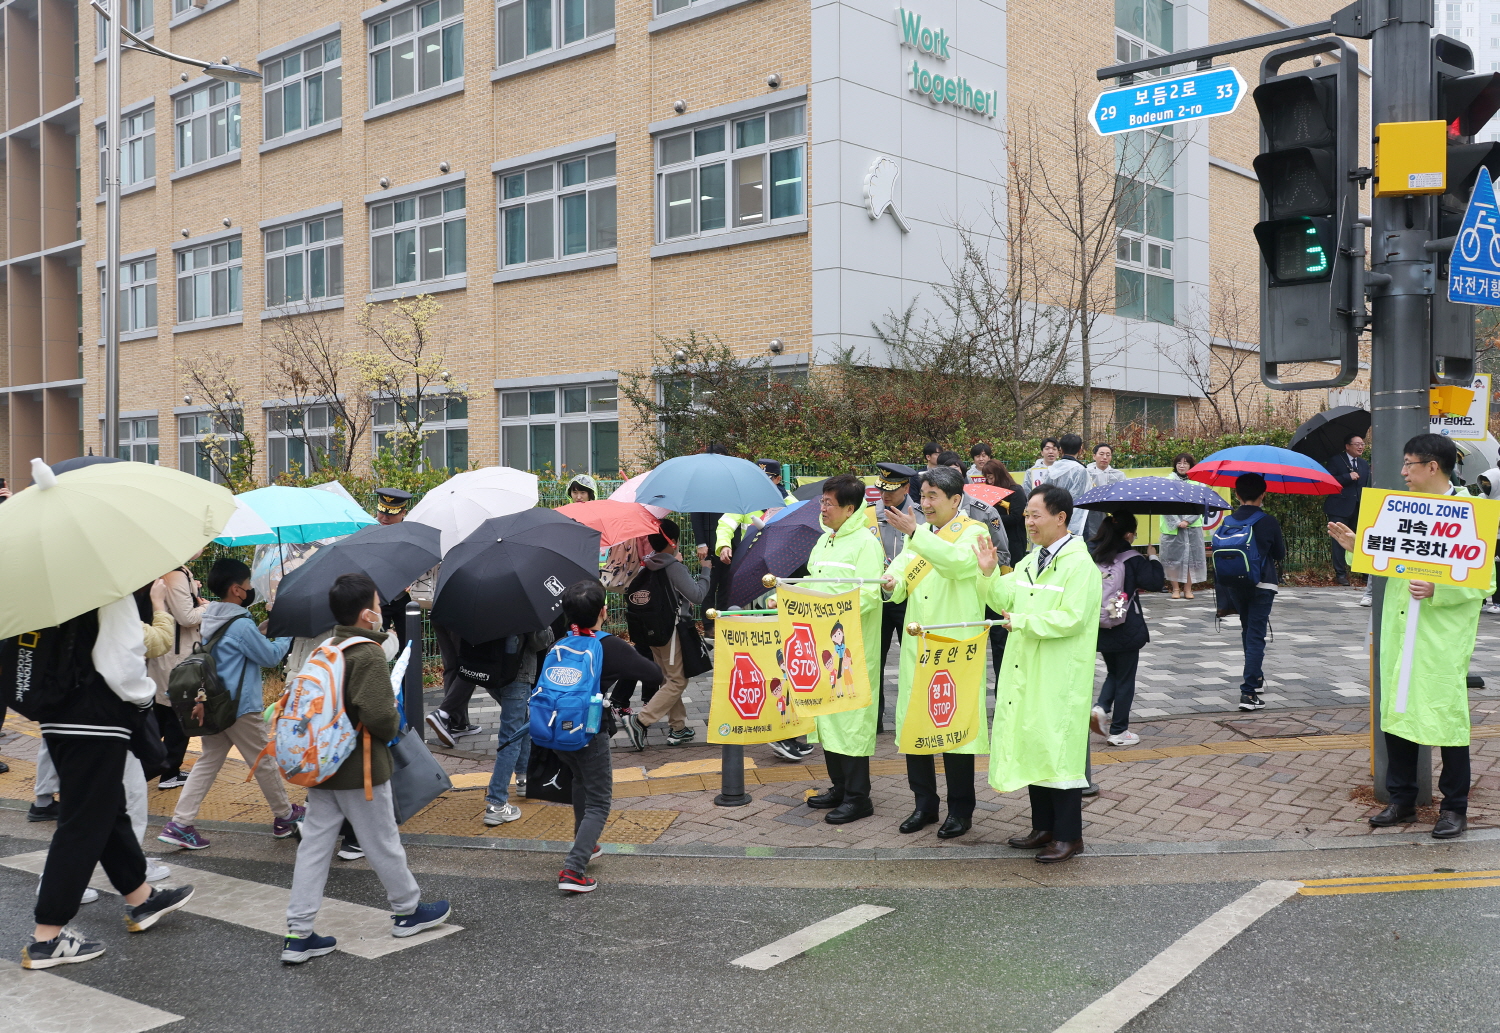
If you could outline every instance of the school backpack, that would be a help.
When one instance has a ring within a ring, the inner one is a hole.
[[[1132,599],[1124,590],[1126,564],[1131,557],[1138,555],[1133,549],[1125,549],[1118,553],[1110,563],[1097,564],[1102,576],[1102,595],[1099,624],[1101,628],[1112,628],[1123,624],[1127,618]]]
[[[1253,514],[1242,520],[1231,517],[1226,518],[1212,536],[1213,560],[1216,579],[1249,577],[1258,581],[1262,571],[1262,557],[1252,529],[1264,514],[1260,509]]]
[[[530,731],[533,744],[564,752],[578,751],[599,731],[602,714],[601,680],[603,655],[601,640],[605,634],[569,635],[560,640],[548,651],[540,672],[536,688],[530,698]]]
[[[246,671],[242,669],[241,684],[231,694],[218,676],[216,660],[212,651],[235,621],[249,618],[249,613],[239,614],[222,624],[209,639],[194,644],[189,655],[173,667],[168,679],[167,694],[168,700],[188,736],[218,733],[233,724],[237,717],[239,697]],[[204,714],[202,722],[194,718],[193,711],[196,703],[204,703]]]
[[[0,641],[0,705],[38,722],[67,719],[81,687],[97,676],[90,656],[98,628],[97,610],[90,610],[57,626],[27,632]]]
[[[507,636],[474,645],[466,640],[460,642],[458,671],[461,677],[484,689],[499,688],[515,682],[524,654],[522,636]]]
[[[644,568],[631,582],[625,592],[627,629],[632,642],[649,646],[664,646],[670,643],[678,622],[678,604],[665,569]]]
[[[272,714],[270,741],[251,767],[251,773],[266,754],[274,751],[276,763],[286,781],[306,787],[317,786],[331,777],[351,754],[356,744],[356,731],[346,712],[344,696],[345,670],[345,652],[350,646],[373,641],[362,637],[350,637],[336,644],[331,639],[320,644],[312,653],[302,668],[287,685]],[[367,760],[369,733],[365,731]]]

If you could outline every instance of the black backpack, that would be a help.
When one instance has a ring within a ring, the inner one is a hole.
[[[225,687],[217,672],[217,664],[212,651],[235,621],[249,618],[249,614],[238,614],[220,626],[209,640],[195,643],[189,655],[174,666],[168,678],[167,698],[186,734],[190,736],[219,733],[236,721],[241,690],[249,664],[242,670],[241,683],[232,693]],[[195,704],[204,703],[204,716],[201,722],[193,716]]]
[[[507,636],[474,645],[463,639],[460,643],[458,672],[461,676],[480,688],[486,689],[503,687],[515,681],[525,654],[523,636]]]
[[[670,643],[678,622],[678,604],[665,569],[644,568],[631,582],[625,591],[627,628],[632,642],[653,646],[664,646]]]
[[[90,610],[57,626],[28,632],[0,641],[0,704],[36,722],[63,720],[69,718],[83,688],[97,677],[91,654],[98,630],[97,610]]]

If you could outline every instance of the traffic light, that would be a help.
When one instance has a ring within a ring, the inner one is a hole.
[[[1363,261],[1352,256],[1359,212],[1357,180],[1350,176],[1358,164],[1358,57],[1343,40],[1327,37],[1273,51],[1262,62],[1260,85],[1252,93],[1262,123],[1262,152],[1252,162],[1262,191],[1261,220],[1253,230],[1263,258],[1260,323],[1262,379],[1270,387],[1286,390],[1347,385],[1357,371],[1357,338],[1362,311]],[[1276,372],[1280,363],[1339,362],[1340,376],[1326,381],[1283,383]],[[1339,60],[1279,75],[1286,63],[1332,52]]]
[[[1456,40],[1440,35],[1433,37],[1433,111],[1446,125],[1447,147],[1445,190],[1436,200],[1435,238],[1450,238],[1458,232],[1481,167],[1489,167],[1492,176],[1500,176],[1500,142],[1476,143],[1473,138],[1500,108],[1500,72],[1473,73],[1474,61],[1470,48]],[[1448,302],[1448,258],[1452,248],[1442,248],[1434,253],[1436,272],[1430,333],[1433,376],[1438,380],[1467,386],[1474,372],[1474,306]]]

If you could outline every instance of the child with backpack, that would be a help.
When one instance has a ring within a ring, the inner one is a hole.
[[[606,592],[598,580],[586,579],[568,587],[560,598],[570,634],[559,640],[547,653],[530,706],[531,738],[536,745],[552,749],[572,773],[575,839],[558,878],[558,890],[584,894],[596,888],[596,881],[585,874],[611,810],[613,775],[609,743],[616,729],[611,711],[603,705],[601,686],[624,678],[656,683],[663,676],[657,664],[640,656],[626,641],[601,632],[607,617]]]
[[[654,553],[645,558],[643,570],[626,590],[627,624],[632,639],[649,645],[655,663],[665,675],[660,687],[650,701],[625,719],[626,732],[636,750],[644,749],[649,726],[664,719],[668,720],[667,745],[686,745],[696,736],[686,724],[686,709],[680,699],[688,684],[678,630],[679,622],[692,620],[694,606],[706,598],[709,572],[702,569],[696,578],[687,570],[677,546],[681,528],[672,520],[662,519],[660,533],[647,536]]]
[[[1235,479],[1234,492],[1241,503],[1213,534],[1213,557],[1216,586],[1221,597],[1221,613],[1225,604],[1240,617],[1244,664],[1239,709],[1246,712],[1265,708],[1260,692],[1265,680],[1262,669],[1269,618],[1280,578],[1280,562],[1285,558],[1285,542],[1277,519],[1261,508],[1268,484],[1259,473],[1247,473]]]
[[[289,687],[277,720],[277,762],[261,764],[274,773],[278,764],[290,780],[316,779],[307,791],[308,804],[294,870],[287,912],[288,931],[280,959],[286,964],[299,964],[337,949],[337,939],[313,931],[331,862],[346,818],[385,890],[392,910],[392,936],[406,937],[446,922],[452,913],[447,900],[420,904],[420,890],[409,869],[396,822],[389,782],[393,765],[388,742],[397,736],[401,723],[382,646],[385,639],[378,593],[372,580],[365,574],[346,574],[337,578],[329,592],[330,607],[337,622],[327,649],[320,647]],[[291,740],[311,729],[309,759],[305,764],[288,755]],[[326,760],[337,765],[330,775],[324,767],[308,771]],[[343,719],[334,723],[324,717],[342,711]],[[290,736],[282,724],[297,726]]]
[[[1137,531],[1136,517],[1129,513],[1114,513],[1104,519],[1093,540],[1093,558],[1101,573],[1103,584],[1097,648],[1108,670],[1091,717],[1091,729],[1114,746],[1138,745],[1140,737],[1129,730],[1129,719],[1136,686],[1136,672],[1141,649],[1150,639],[1139,596],[1141,591],[1160,592],[1166,582],[1163,567],[1156,557],[1147,558],[1131,548]]]

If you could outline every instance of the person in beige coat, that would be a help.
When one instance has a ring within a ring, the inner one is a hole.
[[[175,713],[168,703],[166,689],[172,669],[192,652],[193,647],[201,641],[199,630],[206,604],[199,594],[200,584],[185,565],[167,573],[162,579],[166,589],[165,606],[175,625],[170,646],[166,652],[147,660],[147,671],[156,688],[154,710],[167,755],[167,767],[158,780],[158,788],[163,790],[182,786],[187,779],[181,768],[189,741]]]

